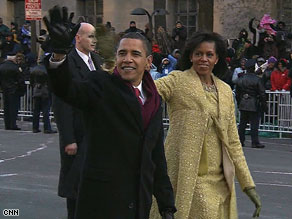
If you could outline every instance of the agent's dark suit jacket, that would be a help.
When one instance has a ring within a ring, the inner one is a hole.
[[[77,199],[77,193],[80,180],[80,175],[84,158],[86,144],[84,140],[84,127],[82,111],[66,103],[59,98],[53,94],[53,107],[54,114],[59,132],[59,140],[61,161],[61,165],[59,178],[58,193],[59,196],[73,199]],[[80,81],[85,80],[90,71],[86,64],[78,54],[76,49],[72,49],[68,56],[68,60],[71,73],[74,80]],[[73,143],[77,143],[78,149],[77,154],[73,156],[65,154],[65,146]],[[91,56],[96,69],[100,69],[101,61],[97,54],[91,52]]]
[[[151,121],[146,131],[144,132],[141,112],[139,103],[133,92],[116,76],[100,71],[90,73],[86,82],[72,82],[67,60],[56,69],[48,69],[50,82],[54,92],[63,99],[75,106],[83,110],[85,117],[86,136],[88,137],[88,148],[78,198],[76,219],[148,219],[152,200],[152,193],[156,197],[160,211],[169,208],[175,210],[174,203],[173,190],[168,176],[163,143],[162,109],[161,107]],[[45,63],[48,65],[48,58]]]

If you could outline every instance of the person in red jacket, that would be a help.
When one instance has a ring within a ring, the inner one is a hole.
[[[284,59],[280,59],[277,64],[276,67],[276,69],[272,72],[271,77],[271,91],[288,91],[290,90],[291,82],[291,78],[288,77],[288,72],[290,71],[286,68],[287,64],[287,61]]]

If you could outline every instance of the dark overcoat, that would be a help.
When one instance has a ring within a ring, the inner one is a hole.
[[[152,193],[156,198],[161,212],[168,208],[175,210],[172,186],[168,177],[163,142],[162,109],[161,106],[150,122],[148,128],[144,131],[140,105],[135,95],[130,89],[119,77],[100,71],[90,73],[87,81],[81,82],[72,81],[68,67],[68,63],[66,59],[63,64],[56,69],[48,69],[50,82],[54,92],[69,103],[83,110],[88,144],[87,153],[78,197],[76,219],[88,218],[95,219],[148,219],[152,200]]]
[[[60,152],[61,164],[59,178],[58,191],[58,195],[62,197],[74,199],[78,198],[77,197],[77,193],[80,180],[80,175],[85,154],[85,149],[86,145],[84,137],[84,127],[82,111],[66,103],[59,98],[53,94],[53,108],[54,114],[59,132],[59,140]],[[85,80],[90,71],[85,63],[75,50],[77,49],[72,49],[68,56],[68,61],[71,73],[74,80],[80,81]],[[76,155],[68,155],[65,151],[65,147],[69,144],[73,143],[77,143],[78,150]],[[91,56],[96,69],[100,69],[101,62],[99,58],[95,53],[91,53]]]

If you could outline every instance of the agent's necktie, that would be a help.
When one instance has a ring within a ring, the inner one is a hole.
[[[90,69],[90,71],[94,71],[95,70],[92,59],[91,58],[90,56],[88,59],[88,61]]]

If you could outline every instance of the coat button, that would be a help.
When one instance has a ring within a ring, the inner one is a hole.
[[[133,209],[134,205],[134,203],[130,203],[128,206],[129,209]]]

